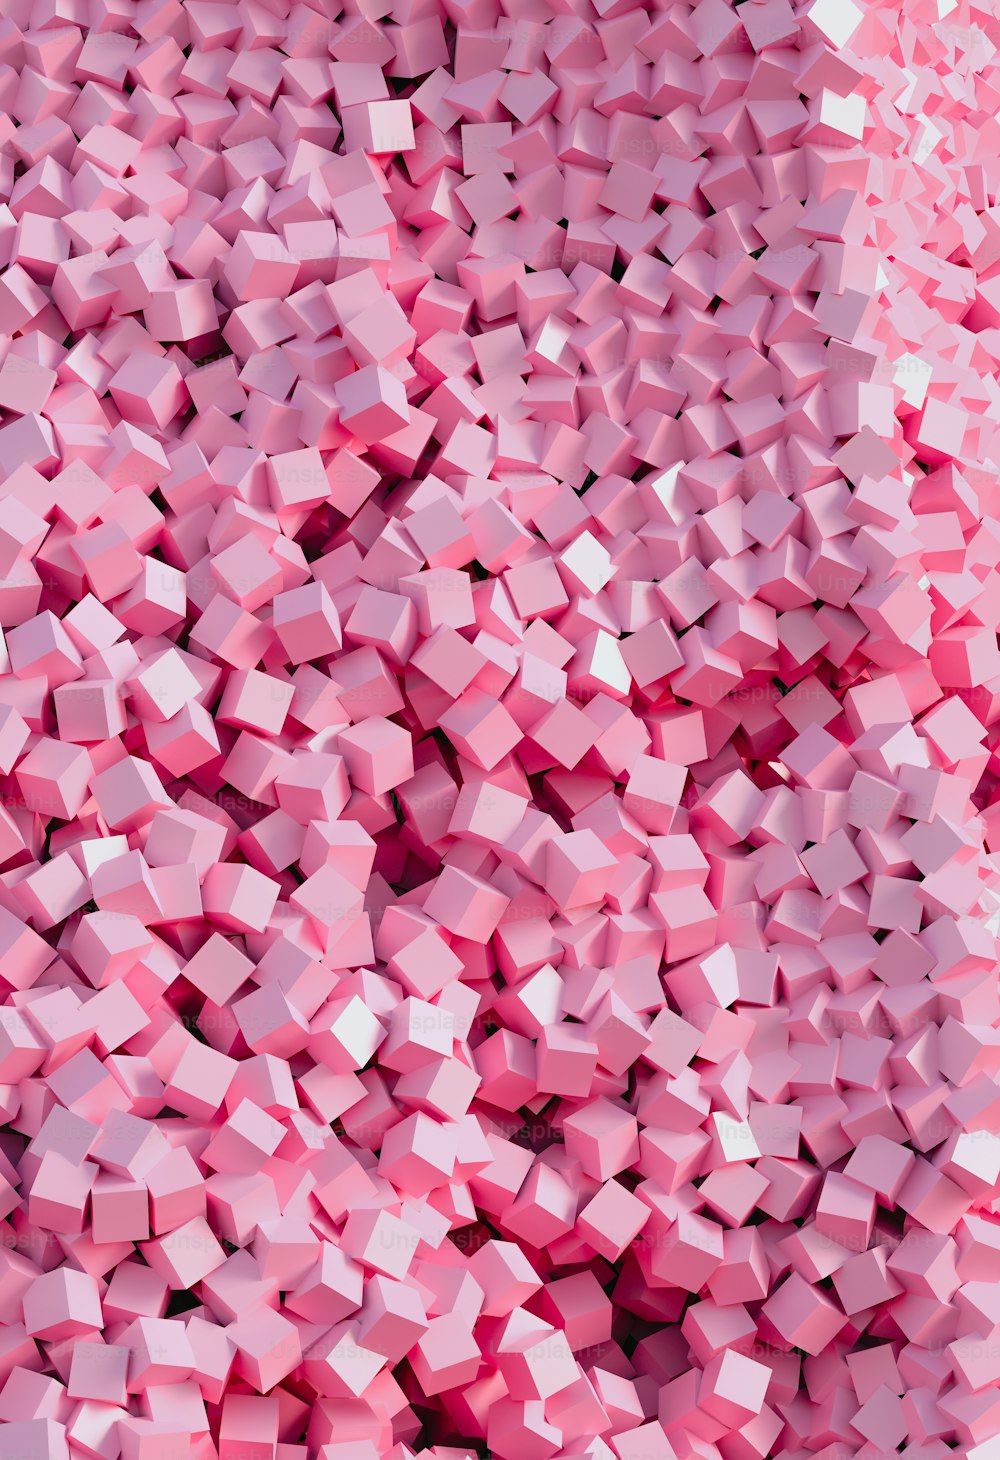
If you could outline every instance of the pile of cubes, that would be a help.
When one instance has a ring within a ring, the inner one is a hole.
[[[850,1460],[996,1460],[1000,1422],[1000,876],[1000,17],[980,0],[349,0],[8,0],[0,38],[0,1460]]]

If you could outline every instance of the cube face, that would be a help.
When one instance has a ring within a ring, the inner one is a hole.
[[[107,1176],[103,1180],[98,1176],[91,1191],[91,1213],[95,1242],[139,1241],[150,1237],[148,1192],[141,1183],[125,1178]],[[89,1398],[100,1398],[100,1395],[88,1395]]]
[[[130,1351],[127,1347],[81,1343],[74,1347],[67,1392],[75,1399],[94,1400],[121,1406],[126,1404],[126,1380]]]

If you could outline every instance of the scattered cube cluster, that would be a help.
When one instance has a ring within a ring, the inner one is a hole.
[[[1000,646],[1000,19],[979,0],[79,0],[8,0],[0,33],[0,1460],[890,1460],[996,1460],[1000,1438]]]

